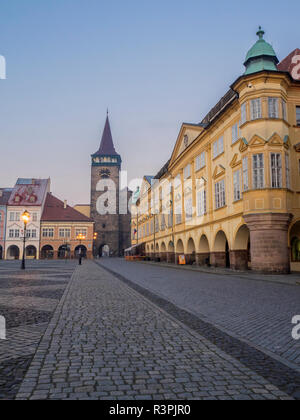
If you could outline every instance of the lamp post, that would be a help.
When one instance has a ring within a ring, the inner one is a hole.
[[[98,233],[96,232],[94,232],[93,240],[94,240],[93,246],[94,252],[93,250],[94,257],[95,259],[96,255],[96,242],[98,237]]]
[[[81,232],[77,237],[77,238],[80,242],[79,255],[79,265],[82,265],[82,261],[81,248],[82,240],[85,240],[86,238]]]
[[[27,229],[27,225],[30,219],[30,217],[29,213],[25,210],[21,217],[24,223],[24,230],[23,247],[23,253],[21,269],[24,270],[25,270],[25,249],[26,241]]]

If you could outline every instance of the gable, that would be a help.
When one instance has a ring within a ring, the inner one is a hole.
[[[176,161],[179,156],[190,146],[203,131],[204,129],[202,126],[198,125],[187,124],[183,124],[183,126],[182,126],[173,151],[170,163],[170,165],[175,161]]]
[[[213,173],[213,179],[215,180],[224,175],[225,173],[225,168],[221,165],[217,165]]]

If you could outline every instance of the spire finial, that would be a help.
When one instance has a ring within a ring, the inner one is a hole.
[[[107,107],[107,116],[109,116],[109,109]]]
[[[259,32],[258,30],[257,35],[261,41],[263,38],[265,33],[261,26],[259,26]]]

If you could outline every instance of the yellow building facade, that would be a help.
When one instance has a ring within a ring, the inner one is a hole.
[[[296,50],[280,64],[272,47],[264,39],[264,32],[260,29],[258,33],[259,40],[249,51],[245,62],[246,72],[233,83],[229,91],[199,124],[183,124],[170,159],[155,177],[145,177],[138,198],[132,210],[132,237],[135,243],[143,244],[147,258],[179,263],[180,257],[188,264],[205,264],[242,270],[250,268],[257,271],[287,273],[291,270],[300,271],[300,50]]]

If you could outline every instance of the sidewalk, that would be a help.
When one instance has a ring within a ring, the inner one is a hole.
[[[296,286],[294,285],[300,286],[300,273],[293,273],[289,275],[271,274],[258,273],[250,271],[237,271],[225,268],[207,267],[203,266],[189,265],[177,265],[163,262],[143,261],[137,261],[137,263],[142,264],[146,264],[151,265],[180,270],[184,270],[204,273],[225,276],[223,275],[229,276],[233,278],[235,277],[248,279],[250,280],[263,281],[275,283]]]
[[[19,391],[17,399],[69,399],[138,400],[153,399],[157,400],[222,399],[291,399],[288,395],[198,334],[189,329],[111,274],[94,263],[89,261],[77,268],[44,336]]]

